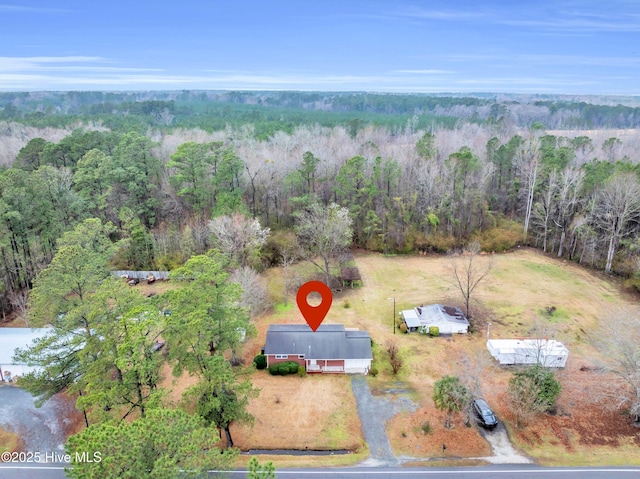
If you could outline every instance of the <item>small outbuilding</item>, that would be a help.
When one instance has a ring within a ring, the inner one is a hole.
[[[47,333],[52,331],[48,328],[0,328],[0,381],[7,382],[36,370],[36,368],[22,363],[14,362],[14,358],[15,350],[19,348],[23,349],[31,345],[34,340],[44,337]]]
[[[349,329],[337,324],[320,325],[315,332],[307,325],[293,324],[273,324],[268,328],[264,351],[267,361],[267,367],[273,364],[286,361],[294,361],[304,367],[308,373],[330,373],[367,374],[371,367],[372,356],[371,339],[367,332],[354,329]]]
[[[433,304],[426,306],[422,306],[400,312],[400,316],[407,327],[407,332],[416,332],[422,327],[427,329],[432,326],[437,326],[440,334],[460,334],[467,333],[469,329],[469,322],[460,309],[455,307],[438,304]]]
[[[565,367],[569,352],[567,348],[559,341],[543,339],[528,338],[526,339],[491,339],[487,340],[487,348],[492,356],[502,365],[539,364],[545,367]]]

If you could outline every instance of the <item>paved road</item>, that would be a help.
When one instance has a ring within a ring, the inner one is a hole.
[[[549,468],[527,465],[505,465],[496,466],[457,468],[346,468],[324,469],[282,469],[277,471],[277,479],[364,479],[373,478],[408,479],[430,477],[461,479],[611,479],[628,479],[640,477],[640,467],[582,468]],[[34,465],[30,467],[17,467],[0,463],[0,479],[65,479],[64,465],[49,464],[45,465]],[[226,474],[229,479],[241,479],[246,478],[246,471],[239,471]],[[220,476],[212,472],[210,478],[214,478]]]

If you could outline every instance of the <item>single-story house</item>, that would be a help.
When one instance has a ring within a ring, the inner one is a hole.
[[[569,352],[561,342],[554,340],[528,338],[526,339],[489,339],[487,342],[487,348],[493,357],[498,360],[501,365],[536,364],[538,363],[546,367],[565,367]]]
[[[427,329],[432,326],[438,326],[440,334],[460,334],[467,333],[469,329],[469,322],[460,309],[455,307],[438,304],[417,307],[410,310],[404,310],[399,313],[401,318],[407,326],[407,332],[416,332],[422,327]]]
[[[0,381],[10,381],[15,378],[26,374],[35,370],[36,368],[28,365],[14,362],[13,358],[16,348],[25,348],[32,345],[33,340],[38,339],[46,335],[51,330],[47,328],[0,328]]]
[[[267,367],[273,364],[286,361],[294,361],[306,368],[308,373],[333,373],[368,374],[371,367],[372,358],[371,339],[367,332],[346,328],[342,325],[334,324],[320,325],[315,332],[307,325],[293,324],[273,324],[268,328],[264,351],[267,361]]]

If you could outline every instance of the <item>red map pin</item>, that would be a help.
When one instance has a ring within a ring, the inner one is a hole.
[[[296,298],[297,304],[301,312],[307,323],[311,328],[315,332],[323,321],[331,306],[332,302],[332,293],[328,286],[319,281],[311,281],[302,285],[298,290]],[[310,305],[307,300],[308,295],[314,291],[320,294],[322,299],[320,304],[317,306]]]

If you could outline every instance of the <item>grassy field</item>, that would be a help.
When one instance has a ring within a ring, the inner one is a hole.
[[[475,332],[471,335],[431,338],[416,334],[406,335],[393,330],[395,297],[396,312],[422,304],[441,303],[462,306],[460,295],[451,280],[450,260],[442,256],[386,256],[369,253],[355,255],[365,286],[336,293],[325,323],[339,323],[369,331],[374,342],[374,366],[381,370],[379,375],[368,380],[374,394],[382,394],[392,386],[411,398],[419,406],[415,412],[398,415],[388,423],[389,438],[396,454],[420,457],[442,456],[442,443],[447,443],[447,455],[471,458],[490,455],[490,447],[474,427],[466,427],[462,416],[454,418],[454,429],[444,429],[444,416],[435,409],[431,396],[434,382],[447,373],[461,376],[474,369],[481,376],[482,393],[508,426],[512,420],[504,396],[512,369],[497,367],[485,349],[486,325],[491,322],[491,338],[527,337],[536,331],[564,342],[571,351],[567,367],[558,374],[563,386],[556,416],[546,415],[525,429],[510,431],[517,449],[543,464],[640,464],[640,454],[630,454],[640,443],[639,434],[618,411],[606,411],[590,399],[589,385],[607,380],[590,368],[597,354],[588,341],[589,334],[612,305],[633,305],[635,298],[622,291],[615,281],[576,265],[545,256],[534,250],[522,249],[507,254],[481,256],[481,261],[492,261],[492,273],[479,288],[472,309]],[[276,377],[257,371],[253,377],[254,384],[262,390],[260,397],[252,402],[250,409],[256,419],[253,429],[245,426],[236,429],[235,436],[241,447],[307,448],[311,449],[340,448],[362,450],[364,444],[348,379],[336,376]],[[266,274],[276,307],[274,312],[256,319],[258,337],[249,341],[244,350],[245,360],[250,361],[264,343],[267,326],[272,323],[304,323],[291,294],[287,308],[284,304],[281,270],[273,269]],[[397,377],[391,372],[384,346],[388,340],[397,341],[404,364]],[[544,308],[556,307],[552,316]]]

